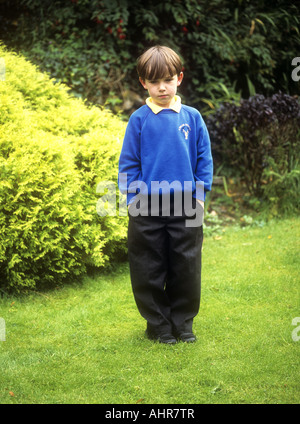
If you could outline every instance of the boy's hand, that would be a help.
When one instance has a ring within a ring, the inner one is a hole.
[[[204,210],[204,201],[200,200],[201,199],[196,199],[197,201],[202,207]]]

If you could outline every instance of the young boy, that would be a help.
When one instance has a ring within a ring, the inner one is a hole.
[[[200,113],[195,109],[182,104],[180,97],[175,94],[183,79],[182,64],[178,55],[168,47],[156,46],[149,49],[138,59],[137,68],[140,83],[149,93],[146,103],[132,114],[128,123],[119,162],[119,183],[120,191],[127,194],[127,201],[129,213],[128,238],[128,250],[132,288],[139,312],[147,321],[147,336],[162,343],[175,344],[178,339],[184,342],[194,342],[196,338],[192,330],[193,321],[200,307],[201,253],[203,235],[202,220],[205,196],[205,192],[211,189],[213,167],[209,135]]]

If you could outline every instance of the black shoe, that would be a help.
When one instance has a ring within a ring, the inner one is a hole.
[[[169,344],[176,344],[177,342],[176,338],[171,334],[166,333],[164,334],[156,334],[152,332],[147,329],[145,333],[148,338],[148,339],[160,342],[160,343]]]
[[[191,332],[187,333],[183,333],[179,334],[178,338],[183,342],[190,343],[196,342],[196,336]]]

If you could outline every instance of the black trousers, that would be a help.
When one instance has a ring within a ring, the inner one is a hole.
[[[192,218],[183,212],[180,217],[174,215],[171,202],[170,216],[162,216],[161,207],[159,216],[151,216],[150,212],[147,216],[131,216],[129,211],[128,240],[128,250],[131,280],[134,297],[140,314],[147,320],[148,326],[159,334],[164,333],[179,333],[192,331],[193,318],[197,315],[200,305],[201,281],[201,254],[203,238],[203,225],[188,227],[185,220]],[[201,207],[194,198],[194,207]]]

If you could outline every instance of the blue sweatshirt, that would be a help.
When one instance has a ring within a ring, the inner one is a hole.
[[[178,113],[172,109],[163,109],[158,113],[154,113],[150,107],[146,104],[134,112],[130,118],[126,130],[119,162],[119,187],[121,192],[127,195],[127,204],[131,203],[134,197],[139,191],[139,181],[145,183],[149,196],[153,189],[153,182],[159,182],[166,181],[172,187],[178,187],[182,190],[191,188],[193,197],[205,200],[205,192],[211,190],[213,167],[209,135],[205,124],[199,112],[194,108],[184,105],[180,105]],[[201,196],[196,189],[196,182],[203,182],[204,188]],[[132,192],[136,186],[136,193]]]

